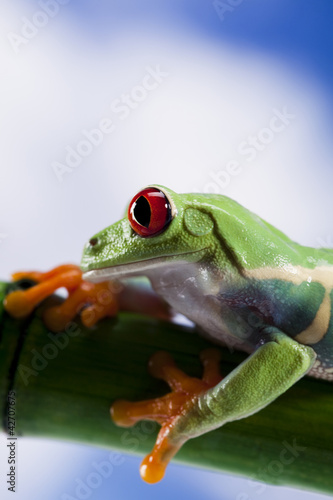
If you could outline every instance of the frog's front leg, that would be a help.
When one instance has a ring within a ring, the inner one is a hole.
[[[117,313],[118,305],[114,295],[108,288],[108,283],[93,284],[82,280],[82,272],[78,266],[70,264],[66,264],[54,268],[47,272],[21,272],[13,274],[14,280],[28,279],[37,283],[26,290],[16,290],[7,295],[4,304],[7,311],[14,317],[19,318],[23,318],[31,314],[35,307],[58,289],[63,287],[67,289],[68,293],[68,297],[61,304],[46,308],[43,315],[45,323],[52,331],[62,331],[68,323],[80,312],[82,321],[87,326],[92,326],[100,319],[106,316],[113,316]]]
[[[25,290],[16,290],[8,294],[4,303],[6,309],[13,317],[23,318],[31,314],[34,308],[58,289],[63,287],[67,289],[69,295],[61,304],[46,308],[43,314],[44,322],[49,329],[55,332],[62,331],[66,326],[76,315],[80,314],[83,324],[88,327],[92,326],[104,317],[114,317],[119,310],[135,312],[169,320],[172,316],[169,306],[150,289],[140,283],[124,283],[106,281],[95,284],[82,279],[82,272],[78,266],[70,264],[64,264],[56,267],[44,273],[36,271],[14,273],[12,278],[16,281],[29,279],[36,284]]]
[[[153,358],[151,369],[154,375],[167,381],[172,389],[171,394],[158,399],[145,402],[132,403],[124,401],[115,402],[110,411],[116,424],[127,427],[142,419],[151,419],[163,424],[152,452],[144,459],[140,471],[144,480],[153,483],[162,479],[168,462],[188,439],[198,436],[221,426],[226,423],[249,416],[266,406],[284,392],[306,373],[314,363],[316,355],[311,347],[299,344],[281,332],[278,331],[270,335],[270,340],[261,346],[250,356],[227,376],[222,381],[217,372],[218,359],[210,351],[203,356],[205,368],[203,381],[189,378],[176,368],[170,358],[161,357]]]

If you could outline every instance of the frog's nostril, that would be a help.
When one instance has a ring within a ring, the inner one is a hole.
[[[92,247],[98,244],[98,240],[99,242],[98,238],[94,237],[95,238],[91,238],[89,242],[90,246],[92,246]]]

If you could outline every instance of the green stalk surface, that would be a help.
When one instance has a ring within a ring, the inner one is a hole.
[[[120,313],[117,318],[104,320],[92,329],[84,328],[77,319],[64,334],[52,335],[42,322],[40,309],[27,319],[20,321],[10,318],[1,306],[7,287],[7,283],[0,283],[0,402],[3,419],[3,430],[7,427],[7,396],[10,390],[16,393],[16,435],[45,437],[79,442],[144,455],[152,448],[158,431],[158,425],[151,422],[140,422],[133,428],[124,429],[114,425],[110,418],[110,404],[117,399],[140,400],[163,395],[169,390],[165,383],[151,377],[147,370],[148,359],[157,350],[168,350],[181,368],[190,375],[201,377],[201,367],[198,355],[201,350],[211,345],[190,328],[128,313]],[[176,461],[197,466],[241,475],[265,482],[333,493],[333,384],[305,377],[270,405],[251,417],[227,424],[221,428],[186,443],[177,455]],[[245,356],[241,353],[222,348],[221,372],[228,374]]]

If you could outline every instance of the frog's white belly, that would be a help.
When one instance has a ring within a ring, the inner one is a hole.
[[[216,270],[211,271],[199,263],[178,262],[169,264],[162,268],[148,270],[146,274],[150,281],[154,290],[159,295],[176,310],[198,325],[203,335],[216,342],[225,345],[231,349],[235,348],[250,352],[254,349],[242,340],[242,330],[246,331],[247,325],[239,323],[235,324],[237,328],[237,337],[230,327],[233,322],[230,317],[233,313],[219,300],[218,295],[223,287],[223,275]]]

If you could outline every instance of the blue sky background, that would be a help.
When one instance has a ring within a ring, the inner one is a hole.
[[[79,262],[83,245],[90,236],[121,217],[127,202],[136,191],[148,183],[158,182],[180,192],[216,190],[236,199],[302,243],[317,246],[333,246],[333,236],[330,215],[332,211],[332,172],[333,32],[331,26],[333,3],[329,0],[242,0],[221,21],[211,0],[70,1],[26,42],[13,50],[12,33],[21,34],[26,19],[32,20],[41,7],[35,0],[5,1],[1,4],[0,17],[2,76],[0,83],[2,162],[0,173],[0,251],[1,278],[8,279],[11,271],[28,268],[48,269],[63,261]],[[171,464],[163,482],[153,487],[144,485],[137,470],[142,457],[124,456],[123,461],[101,485],[86,496],[92,499],[140,499],[181,497],[236,500],[294,498],[318,500],[323,497],[314,493],[271,487],[260,488],[246,479]],[[80,445],[23,438],[19,440],[19,477],[17,499],[64,499],[66,494],[75,496],[76,478],[85,480],[94,469],[92,463],[106,460],[110,452]],[[55,174],[54,163],[65,163],[66,147],[76,148],[83,136],[81,131],[94,129],[103,117],[112,117],[116,130],[60,180]],[[111,103],[140,84],[149,69],[159,65],[168,76],[123,121],[110,110]],[[250,160],[239,153],[239,146],[251,136],[258,136],[269,123],[275,111],[285,108],[294,116],[289,125]],[[214,178],[221,178],[229,161],[239,161],[241,171],[223,184],[212,184]],[[6,468],[5,437],[0,435],[0,471]],[[0,474],[0,498],[10,498],[3,479]]]
[[[282,59],[288,64],[300,69],[304,67],[319,81],[331,90],[333,82],[332,51],[333,37],[331,27],[331,20],[333,13],[333,4],[326,0],[313,1],[309,0],[271,0],[267,2],[260,0],[244,0],[231,11],[225,11],[223,25],[216,11],[221,13],[222,7],[214,6],[214,2],[208,2],[197,0],[170,1],[164,0],[155,3],[150,0],[136,2],[132,0],[117,2],[98,1],[94,3],[88,0],[70,3],[67,8],[71,10],[73,22],[91,38],[92,43],[99,43],[104,39],[109,38],[113,30],[122,25],[133,22],[137,24],[158,26],[160,30],[179,28],[186,31],[192,30],[198,38],[209,39],[218,46],[222,46],[225,42],[267,53],[272,57]]]

